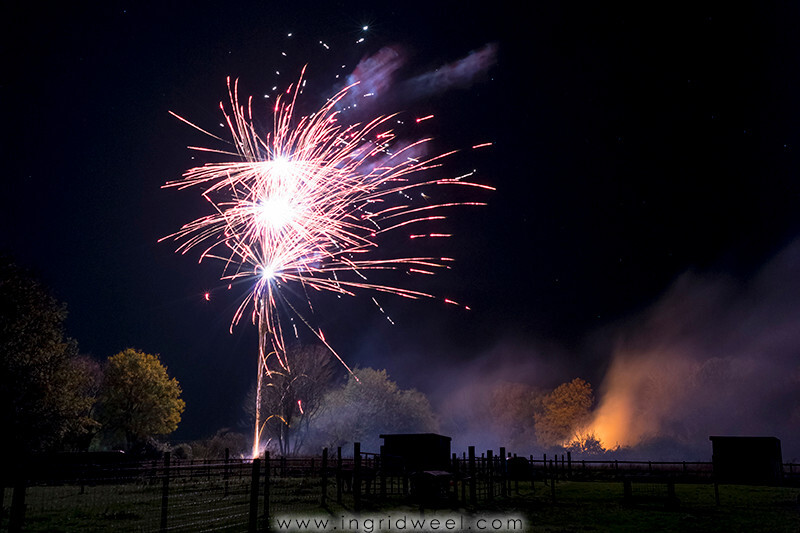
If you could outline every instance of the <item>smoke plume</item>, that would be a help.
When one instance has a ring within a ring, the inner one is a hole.
[[[800,243],[794,243],[771,261],[751,280],[744,282],[718,276],[688,273],[679,278],[662,299],[643,318],[625,326],[622,330],[600,391],[600,399],[589,431],[593,431],[606,447],[647,447],[657,443],[679,449],[709,452],[709,435],[743,435],[776,436],[783,441],[785,457],[797,456],[800,436],[800,274]]]
[[[354,107],[369,105],[376,96],[383,102],[390,101],[396,106],[402,106],[456,88],[464,89],[483,79],[486,73],[496,62],[497,44],[489,43],[462,58],[443,65],[435,69],[405,80],[400,80],[402,69],[408,62],[408,53],[398,45],[392,45],[381,48],[378,52],[362,59],[347,78],[347,85],[355,85],[341,104],[346,107]]]

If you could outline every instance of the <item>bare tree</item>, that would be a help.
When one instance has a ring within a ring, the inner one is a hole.
[[[261,410],[263,423],[262,438],[276,442],[279,452],[283,455],[296,455],[302,448],[308,433],[309,425],[319,411],[323,397],[330,387],[335,373],[334,361],[329,350],[321,345],[297,345],[288,348],[288,368],[273,372],[262,384],[261,399]],[[250,406],[255,405],[255,389],[245,405]],[[248,411],[253,415],[251,406]]]

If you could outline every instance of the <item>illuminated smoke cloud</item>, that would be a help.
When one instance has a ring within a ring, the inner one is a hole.
[[[480,49],[472,52],[464,58],[445,65],[433,71],[411,79],[404,83],[404,88],[412,92],[415,98],[421,98],[442,92],[454,88],[467,88],[483,76],[496,61],[497,45],[493,43],[489,43]]]
[[[369,104],[368,98],[380,97],[382,101],[388,99],[407,103],[457,88],[466,88],[483,78],[485,74],[496,62],[497,44],[490,43],[460,59],[442,66],[434,70],[404,81],[396,81],[399,71],[407,63],[408,57],[404,49],[397,45],[386,46],[376,53],[361,60],[347,79],[347,84],[357,83],[341,106],[349,107]]]
[[[360,97],[371,96],[382,96],[392,87],[394,74],[406,63],[406,54],[398,45],[384,47],[374,54],[361,60],[347,79],[347,85],[358,84],[352,91],[350,101],[355,100]]]
[[[800,447],[800,278],[800,243],[795,243],[780,254],[749,282],[690,273],[679,278],[662,300],[642,320],[624,327],[602,386],[594,420],[590,427],[608,448],[617,445],[643,448],[658,446],[663,450],[695,450],[701,456],[710,453],[708,435],[753,435],[776,436],[782,439],[785,459],[797,457]]]

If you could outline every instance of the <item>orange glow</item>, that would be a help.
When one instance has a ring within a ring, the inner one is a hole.
[[[654,349],[641,353],[617,352],[604,380],[602,395],[592,421],[581,433],[595,436],[605,449],[634,446],[658,434],[663,421],[667,419],[688,383],[685,377],[692,375],[692,363],[685,357],[671,349]]]

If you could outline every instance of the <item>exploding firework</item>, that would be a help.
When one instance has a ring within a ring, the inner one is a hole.
[[[391,127],[393,116],[379,116],[365,123],[344,124],[338,104],[352,91],[355,84],[338,91],[315,113],[302,117],[295,111],[304,75],[279,97],[272,108],[273,130],[262,136],[254,126],[252,97],[245,102],[239,100],[237,84],[228,79],[229,108],[221,104],[233,148],[226,150],[192,147],[196,150],[217,153],[229,158],[230,162],[210,163],[187,170],[181,179],[167,183],[164,187],[199,188],[213,209],[208,215],[188,223],[169,237],[181,241],[178,252],[200,249],[200,259],[215,258],[224,261],[223,281],[249,280],[253,288],[235,312],[231,327],[249,312],[259,331],[256,412],[253,453],[256,457],[263,428],[260,410],[262,382],[274,371],[290,370],[278,309],[289,309],[302,319],[298,306],[292,303],[292,294],[303,294],[310,307],[309,295],[318,290],[350,295],[362,290],[382,292],[414,299],[435,297],[428,293],[369,281],[371,270],[401,270],[411,274],[431,274],[453,261],[446,257],[374,257],[381,235],[420,227],[421,223],[444,219],[446,211],[459,205],[486,205],[481,202],[413,203],[413,196],[430,185],[492,190],[489,186],[468,182],[465,176],[453,178],[426,178],[451,152],[429,157],[419,157],[429,138],[401,145]],[[309,329],[347,366],[326,341],[322,332],[303,319]],[[442,237],[448,234],[416,232],[409,238]],[[225,141],[176,115],[181,120],[218,140]],[[300,287],[299,291],[286,291],[289,286]],[[460,305],[448,298],[444,302]]]

